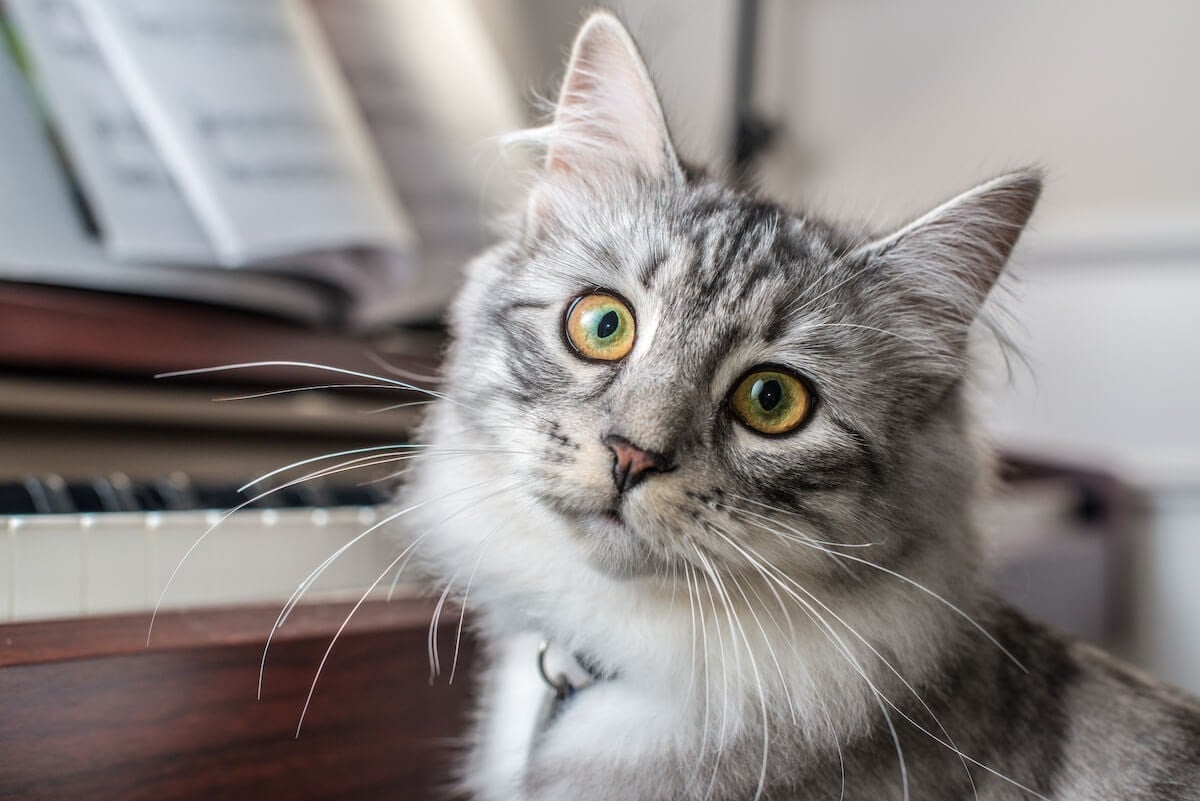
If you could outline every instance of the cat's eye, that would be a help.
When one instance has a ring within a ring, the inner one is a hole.
[[[591,360],[614,361],[624,358],[632,349],[635,337],[635,320],[632,312],[624,302],[613,295],[597,293],[577,297],[568,308],[565,323],[565,334],[572,347],[583,357]]]
[[[779,367],[763,366],[749,371],[737,383],[729,397],[729,405],[737,419],[753,430],[763,434],[774,435],[784,434],[796,429],[807,419],[812,407],[812,396],[804,381],[789,371]]]

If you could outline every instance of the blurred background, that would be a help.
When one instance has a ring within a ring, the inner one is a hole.
[[[407,439],[419,415],[419,397],[357,372],[423,384],[435,376],[444,337],[438,322],[465,260],[496,235],[487,220],[518,196],[528,163],[497,145],[503,132],[541,121],[577,27],[593,4],[562,0],[313,0],[302,2],[5,0],[0,95],[0,623],[137,612],[153,606],[179,558],[222,510],[241,503],[240,484],[290,462]],[[1013,289],[1002,300],[1024,360],[1010,372],[990,353],[981,379],[982,418],[1002,455],[1004,482],[988,518],[999,588],[1031,612],[1119,652],[1174,683],[1200,693],[1200,358],[1200,4],[1175,0],[1129,3],[776,0],[660,0],[615,5],[649,61],[681,154],[792,205],[885,229],[1000,171],[1031,164],[1046,168],[1047,190],[1012,262]],[[169,608],[284,600],[311,567],[369,523],[397,477],[392,462],[284,486],[337,460],[305,463],[260,485],[283,490],[235,517],[191,556],[164,600]],[[315,597],[339,597],[371,582],[387,545],[367,542],[321,579]],[[277,364],[156,382],[155,373],[257,361],[313,362],[356,373]],[[348,385],[297,394],[281,390],[324,384]]]

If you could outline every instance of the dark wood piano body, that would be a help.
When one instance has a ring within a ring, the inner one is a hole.
[[[147,615],[0,625],[0,799],[164,801],[191,799],[419,799],[443,797],[462,730],[474,648],[467,639],[453,686],[444,675],[431,683],[426,649],[431,607],[411,600],[365,605],[329,655],[298,738],[295,730],[317,666],[350,605],[301,606],[271,647],[261,701],[255,697],[264,638],[278,611],[277,606],[167,613],[157,621],[152,646],[146,647]],[[443,650],[452,649],[453,627],[443,626]]]

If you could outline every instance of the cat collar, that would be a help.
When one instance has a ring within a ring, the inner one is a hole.
[[[547,666],[547,655],[550,649],[549,641],[543,640],[540,644],[538,650],[537,665],[540,676],[555,693],[556,705],[560,705],[571,698],[577,693],[591,686],[599,681],[613,678],[602,673],[595,665],[593,661],[577,653],[572,655],[572,660],[578,669],[569,672],[582,676],[574,679],[567,671],[551,671]]]

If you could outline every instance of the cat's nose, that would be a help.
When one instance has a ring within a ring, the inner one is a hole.
[[[668,460],[664,455],[642,449],[619,435],[611,434],[604,436],[602,442],[614,453],[613,477],[617,492],[622,494],[633,488],[653,472],[666,472],[670,469]]]

